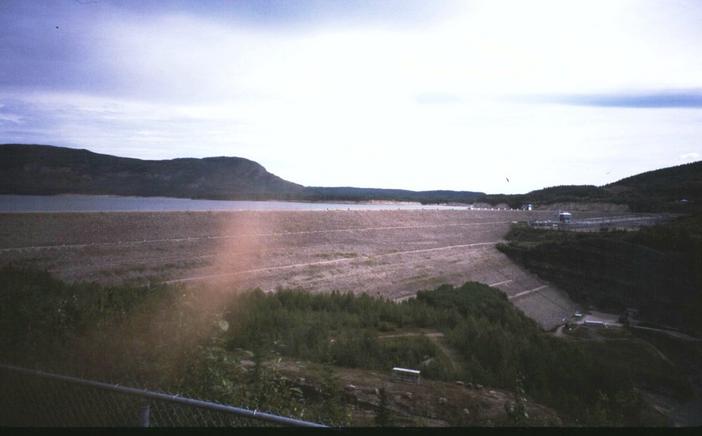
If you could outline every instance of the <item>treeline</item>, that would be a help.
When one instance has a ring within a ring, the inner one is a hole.
[[[663,210],[681,212],[702,212],[702,161],[695,162],[648,172],[629,177],[603,187],[613,195],[617,202],[629,204],[633,211],[654,211]]]
[[[523,194],[490,194],[479,197],[477,201],[493,204],[506,203],[514,209],[528,203],[537,205],[574,202],[604,202],[627,205],[633,212],[654,212],[658,211],[681,212],[702,212],[702,161],[639,174],[601,187],[590,185],[570,185],[550,187]]]
[[[568,422],[596,424],[639,424],[648,422],[642,400],[635,391],[636,384],[646,383],[681,396],[690,395],[686,380],[660,364],[660,358],[641,346],[630,351],[641,363],[605,358],[615,353],[614,345],[562,341],[548,336],[531,320],[513,307],[501,292],[476,282],[459,287],[444,286],[417,294],[417,298],[399,304],[379,298],[342,293],[310,294],[294,290],[268,294],[256,290],[235,296],[230,292],[207,293],[203,290],[174,287],[134,288],[66,284],[34,271],[8,268],[0,269],[0,279],[5,284],[0,291],[1,360],[43,367],[105,380],[149,387],[300,416],[314,416],[325,422],[344,422],[343,402],[339,397],[340,387],[329,377],[322,400],[299,397],[288,381],[260,363],[276,356],[287,356],[318,364],[389,371],[394,365],[421,368],[425,377],[451,381],[457,380],[512,389],[523,387],[531,398],[558,411]],[[257,364],[255,372],[243,372],[233,358],[239,348],[251,351]],[[443,333],[445,344],[455,350],[456,356],[449,356],[430,339],[418,333],[426,329]]]
[[[95,153],[89,151],[41,145],[0,144],[0,194],[22,194],[51,195],[64,193],[178,197],[229,200],[259,200],[336,201],[406,201],[426,204],[483,202],[493,204],[506,203],[512,208],[518,208],[527,202],[538,205],[565,202],[608,202],[627,205],[634,211],[702,211],[702,161],[639,174],[602,187],[587,185],[571,185],[551,187],[522,194],[486,194],[481,192],[438,190],[428,191],[343,187],[307,187],[287,181],[268,172],[258,163],[238,157],[188,158],[156,161],[125,158]]]
[[[0,146],[0,194],[22,194],[51,195],[65,193],[103,195],[164,196],[172,197],[226,199],[265,199],[289,197],[302,190],[302,186],[284,180],[268,172],[258,163],[238,157],[217,157],[200,159],[188,158],[165,160],[141,160],[94,153],[89,151],[41,145],[5,144]]]
[[[647,172],[632,176],[604,186],[605,190],[618,187],[624,187],[633,189],[645,195],[652,195],[658,197],[666,197],[678,200],[685,197],[689,200],[698,200],[702,195],[702,161],[690,163]]]
[[[353,201],[357,202],[372,201],[395,201],[418,202],[424,204],[459,203],[472,203],[485,193],[466,191],[434,190],[436,191],[415,191],[396,189],[361,188],[347,187],[305,187],[299,197],[299,199],[310,201]]]
[[[698,334],[702,333],[702,266],[702,214],[646,228],[634,232],[580,233],[533,229],[523,225],[514,226],[506,237],[509,243],[497,246],[512,259],[565,290],[577,301],[610,311],[620,312],[629,307],[638,308],[642,318],[649,322],[671,326]]]
[[[478,198],[478,201],[496,205],[502,203],[506,203],[512,208],[519,208],[524,205],[530,203],[537,205],[566,202],[592,202],[611,201],[611,197],[608,192],[601,188],[590,185],[565,185],[541,189],[524,194],[489,194]]]
[[[433,204],[452,202],[472,203],[482,193],[466,191],[425,191],[419,192],[407,190],[341,187],[307,187],[287,181],[270,173],[258,163],[238,157],[185,158],[166,160],[141,160],[94,153],[89,151],[42,145],[10,144],[0,144],[0,194],[51,195],[68,193],[72,194],[152,196],[225,200],[277,200],[300,201],[407,201]]]
[[[459,380],[516,390],[516,380],[521,379],[524,390],[534,399],[552,407],[572,422],[595,424],[641,424],[646,422],[644,404],[634,389],[637,384],[648,383],[682,397],[689,396],[691,392],[684,377],[670,374],[669,368],[647,349],[634,343],[624,355],[611,344],[580,343],[558,340],[543,333],[537,325],[514,307],[501,292],[480,283],[467,283],[457,288],[445,285],[433,290],[418,293],[417,298],[399,304],[377,298],[336,293],[316,295],[290,291],[267,294],[256,292],[246,295],[247,302],[229,313],[226,318],[234,327],[226,337],[228,347],[262,347],[272,344],[280,354],[336,365],[386,370],[399,365],[422,369],[424,376],[446,380]],[[414,330],[428,328],[443,332],[448,345],[458,352],[459,360],[454,367],[437,347],[420,337],[407,337],[390,344],[380,337],[383,332]],[[603,357],[622,354],[622,360]]]

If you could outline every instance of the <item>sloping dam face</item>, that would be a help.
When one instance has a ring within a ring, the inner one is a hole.
[[[271,291],[281,288],[298,288],[310,292],[347,291],[377,295],[396,300],[412,297],[419,290],[432,289],[443,283],[458,285],[470,280],[485,283],[504,291],[512,302],[546,329],[553,328],[577,309],[564,293],[521,269],[495,248],[513,221],[545,218],[551,212],[448,210],[423,210],[373,211],[352,210],[348,211],[270,211],[208,212],[0,214],[0,265],[11,262],[45,268],[64,280],[106,283],[133,282],[159,282],[182,283],[190,286],[221,285],[233,290],[255,288]]]

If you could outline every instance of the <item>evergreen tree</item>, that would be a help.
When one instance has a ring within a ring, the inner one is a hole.
[[[391,425],[391,420],[390,413],[388,407],[388,402],[387,393],[385,388],[379,388],[379,404],[375,420],[376,425],[382,427],[386,427]]]

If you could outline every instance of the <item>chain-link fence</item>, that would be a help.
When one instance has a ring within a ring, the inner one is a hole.
[[[94,427],[117,426],[154,427],[267,426],[304,426],[323,427],[319,424],[216,403],[181,397],[176,395],[138,389],[38,371],[9,365],[0,364],[0,426],[24,426],[43,427],[47,426]]]

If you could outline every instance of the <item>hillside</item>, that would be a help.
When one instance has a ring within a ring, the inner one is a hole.
[[[699,211],[702,207],[702,161],[651,171],[626,178],[610,184],[599,187],[592,185],[568,185],[551,187],[533,191],[526,194],[507,195],[503,194],[491,194],[480,197],[479,201],[493,204],[506,203],[515,208],[527,203],[540,205],[557,203],[580,202],[605,202],[628,205],[634,211],[666,211],[687,212]]]
[[[584,305],[591,305],[611,313],[621,313],[628,307],[639,308],[642,321],[671,326],[699,335],[702,331],[702,323],[699,316],[702,305],[702,218],[699,214],[676,219],[671,222],[645,228],[635,232],[566,232],[536,229],[523,225],[514,226],[506,236],[508,243],[497,247],[516,262],[568,292],[571,298]]]
[[[429,191],[415,191],[396,189],[362,188],[346,187],[307,187],[304,192],[305,194],[305,199],[315,201],[327,201],[331,200],[340,201],[368,201],[372,200],[383,201],[405,201],[425,203],[472,203],[485,194],[480,192],[439,190]]]
[[[217,157],[200,159],[144,160],[118,157],[81,150],[41,145],[27,145],[8,144],[0,146],[0,194],[57,194],[64,193],[157,196],[222,199],[254,199],[285,198],[302,191],[302,186],[284,180],[268,172],[256,162],[236,157]]]
[[[418,293],[417,298],[398,304],[362,293],[312,293],[283,289],[271,294],[259,290],[231,293],[231,289],[191,288],[157,285],[147,289],[127,286],[107,287],[84,283],[65,283],[37,270],[0,267],[0,280],[8,285],[0,289],[0,302],[14,302],[0,305],[0,358],[7,362],[127,385],[137,385],[193,397],[336,425],[554,425],[662,425],[666,421],[656,416],[640,394],[640,385],[649,380],[655,392],[673,389],[678,397],[689,398],[688,382],[643,346],[558,339],[545,332],[512,305],[503,293],[483,284],[468,282],[459,287],[447,285]],[[421,368],[422,380],[420,384],[398,383],[391,378],[391,368],[400,362],[410,368]],[[637,358],[625,366],[599,356],[616,354],[622,348]]]
[[[437,190],[431,191],[345,187],[307,187],[287,181],[268,172],[258,163],[239,157],[182,158],[169,160],[144,160],[119,157],[75,149],[43,145],[0,144],[0,194],[22,194],[49,195],[69,193],[73,194],[155,196],[191,198],[253,200],[270,199],[316,201],[408,201],[424,203],[467,203],[482,202],[494,205],[504,203],[516,209],[527,203],[542,205],[561,203],[612,203],[626,205],[634,211],[699,211],[702,207],[702,161],[643,173],[600,187],[589,185],[567,185],[544,188],[524,194],[486,194],[481,192]]]
[[[527,203],[539,205],[558,203],[581,202],[593,202],[612,201],[611,196],[606,190],[597,187],[593,185],[561,185],[532,191],[526,194],[490,194],[480,198],[479,201],[495,205],[501,203],[505,203],[514,208],[518,208]]]
[[[168,160],[144,160],[119,157],[75,149],[42,145],[0,144],[0,194],[50,195],[71,193],[76,194],[152,196],[241,200],[264,200],[269,199],[319,201],[412,201],[425,203],[458,202],[470,203],[484,193],[461,191],[430,191],[418,192],[406,190],[341,187],[307,187],[287,181],[268,172],[258,163],[238,157],[183,158]]]
[[[683,211],[687,209],[701,210],[702,204],[702,161],[646,172],[623,179],[602,187],[619,202],[627,202],[635,210],[668,209]]]

